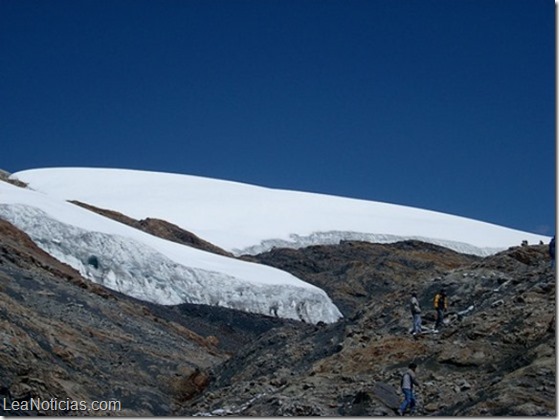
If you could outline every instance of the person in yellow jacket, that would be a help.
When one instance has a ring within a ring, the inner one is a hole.
[[[438,330],[442,324],[444,319],[444,313],[448,307],[448,298],[445,289],[441,289],[441,291],[435,295],[434,302],[434,306],[437,315],[436,319],[435,330]]]

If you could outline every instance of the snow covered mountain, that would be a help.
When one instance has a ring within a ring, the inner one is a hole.
[[[548,242],[549,238],[457,216],[398,205],[319,194],[265,188],[246,184],[186,175],[117,169],[59,168],[30,170],[16,173],[13,177],[29,184],[32,189],[66,200],[77,200],[99,207],[117,211],[137,219],[153,217],[169,221],[234,254],[256,254],[278,246],[295,248],[315,244],[334,244],[342,240],[362,240],[385,243],[408,239],[415,239],[440,245],[461,252],[483,256],[490,255],[526,240],[530,243]]]
[[[13,174],[11,178],[27,183],[29,188],[24,189],[0,182],[0,216],[23,230],[47,252],[77,269],[85,276],[108,287],[141,299],[162,304],[199,303],[221,306],[315,323],[336,321],[342,315],[324,291],[280,270],[213,254],[161,239],[93,213],[66,201],[75,200],[106,209],[117,211],[135,219],[158,218],[173,223],[222,248],[236,254],[263,252],[275,246],[299,247],[314,244],[332,244],[348,238],[376,242],[393,242],[406,239],[417,239],[441,245],[464,253],[487,255],[527,241],[531,243],[550,240],[545,237],[455,216],[397,205],[317,194],[272,189],[232,182],[184,175],[115,169],[57,168],[29,170]]]

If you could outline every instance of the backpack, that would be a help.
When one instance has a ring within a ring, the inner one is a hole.
[[[444,309],[445,307],[445,302],[446,296],[439,293],[437,293],[434,299],[434,305],[435,309]]]

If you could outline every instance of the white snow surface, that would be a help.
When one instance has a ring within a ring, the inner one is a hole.
[[[27,183],[35,190],[66,200],[77,200],[99,207],[118,211],[136,219],[151,217],[167,220],[236,255],[264,252],[276,246],[296,248],[316,244],[335,244],[342,240],[364,240],[372,242],[385,243],[409,239],[415,239],[436,244],[464,253],[486,256],[520,244],[525,240],[532,244],[550,241],[547,237],[453,215],[399,205],[312,193],[274,189],[228,181],[186,175],[132,170],[93,168],[47,168],[18,172],[11,177]]]

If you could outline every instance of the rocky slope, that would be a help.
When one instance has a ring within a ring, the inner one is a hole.
[[[365,415],[369,416],[394,415],[401,398],[399,387],[400,376],[409,362],[414,361],[419,365],[418,414],[444,416],[527,415],[555,415],[556,342],[555,337],[555,277],[549,266],[546,246],[518,247],[484,259],[460,255],[425,244],[407,242],[391,245],[348,243],[335,247],[319,247],[298,251],[277,250],[278,259],[270,255],[260,256],[261,260],[271,261],[285,269],[289,266],[302,278],[335,289],[338,300],[344,302],[349,317],[332,326],[304,326],[271,330],[223,365],[214,369],[215,379],[205,393],[178,411],[184,415],[203,414],[261,416],[306,415],[321,416]],[[424,312],[424,325],[431,327],[434,320],[431,302],[434,293],[444,286],[450,295],[449,322],[439,334],[426,333],[415,339],[408,332],[411,322],[407,307],[410,290],[417,290]],[[357,296],[351,289],[361,291]]]
[[[309,325],[214,308],[190,305],[167,307],[140,302],[93,284],[37,248],[26,235],[4,221],[0,223],[0,400],[23,402],[32,398],[87,401],[116,399],[122,402],[122,411],[97,412],[46,410],[43,414],[158,415],[239,415],[248,416],[319,415],[326,416],[393,415],[401,397],[398,388],[400,374],[410,361],[416,361],[422,386],[418,389],[419,414],[452,416],[505,415],[555,415],[555,312],[555,277],[549,265],[546,246],[515,247],[492,257],[482,258],[459,254],[433,245],[410,241],[387,245],[352,242],[294,250],[278,249],[248,259],[279,267],[326,290],[346,317],[333,325]],[[417,291],[424,311],[424,326],[433,326],[432,296],[443,285],[450,294],[449,323],[439,334],[426,333],[415,339],[407,332],[412,322],[406,307],[411,290]],[[181,238],[189,236],[164,223],[156,222],[158,234]],[[39,414],[8,411],[0,403],[0,415]]]
[[[226,310],[215,310],[198,306],[188,305],[169,307],[147,304],[120,294],[88,281],[67,265],[60,263],[37,247],[26,235],[7,222],[0,221],[0,415],[69,415],[166,415],[173,411],[174,407],[205,387],[208,379],[205,371],[229,358],[234,351],[261,333],[284,322]],[[11,409],[31,400],[40,401],[100,401],[119,400],[122,409],[106,412],[90,412],[83,410],[40,409],[20,410]],[[239,320],[233,327],[231,319]]]
[[[215,339],[198,335],[181,324],[157,316],[145,305],[85,280],[69,267],[56,261],[35,246],[27,236],[6,222],[0,220],[0,393],[3,402],[8,401],[10,405],[0,404],[0,415],[17,415],[22,413],[10,410],[12,402],[28,401],[33,398],[45,401],[50,399],[84,401],[120,400],[122,404],[122,415],[147,415],[168,413],[175,400],[181,396],[180,383],[194,371],[207,368],[225,360],[226,356],[218,351]],[[46,410],[28,410],[25,414],[69,414],[71,413]],[[85,414],[78,410],[75,414]]]

